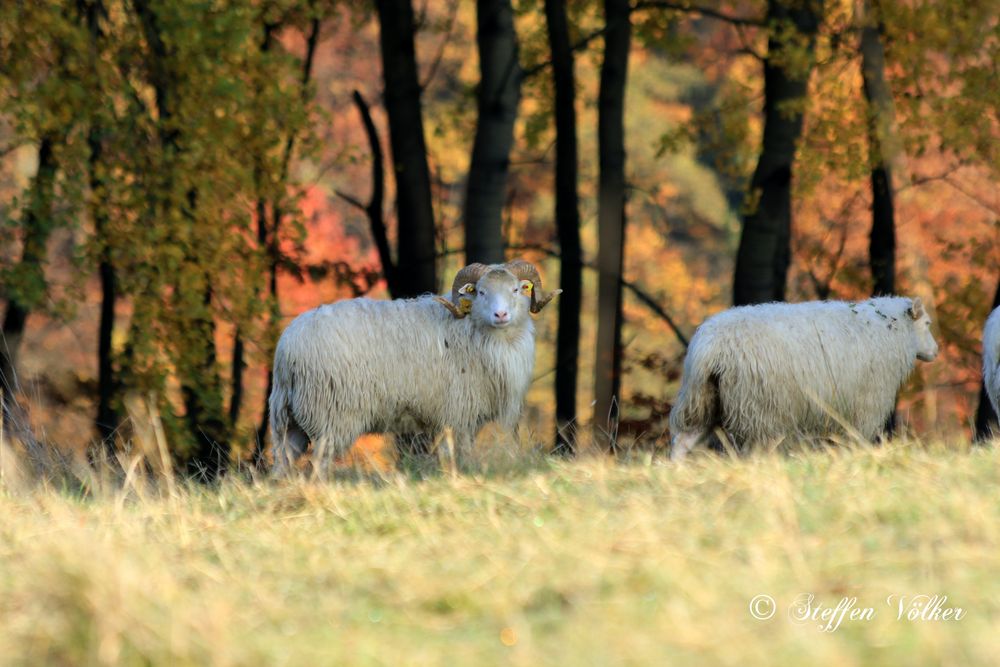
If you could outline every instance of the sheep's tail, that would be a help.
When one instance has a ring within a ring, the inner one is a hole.
[[[286,388],[283,383],[275,380],[269,399],[269,419],[271,427],[271,434],[273,465],[273,472],[277,475],[283,475],[293,462],[296,457],[294,438],[298,428],[292,417],[289,401],[290,397]]]
[[[1000,307],[988,318],[984,331],[983,342],[983,377],[988,396],[996,409],[1000,409]]]
[[[704,433],[711,430],[716,424],[719,413],[719,391],[718,378],[711,362],[711,355],[706,353],[695,338],[689,348],[685,361],[681,388],[671,411],[669,420],[671,433],[675,435],[683,433]]]
[[[280,382],[274,382],[269,399],[269,419],[271,427],[271,437],[274,449],[277,449],[279,445],[283,440],[282,435],[288,430],[290,418],[287,392]]]

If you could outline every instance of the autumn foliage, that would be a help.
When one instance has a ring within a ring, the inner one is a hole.
[[[393,155],[386,99],[401,93],[383,79],[379,4],[318,0],[190,1],[48,0],[3,3],[0,12],[0,285],[10,369],[4,402],[9,427],[72,450],[128,440],[126,396],[151,396],[162,413],[177,462],[202,471],[262,452],[268,371],[276,335],[292,317],[321,303],[357,296],[389,297],[374,233],[381,224],[398,263],[412,261],[408,244],[417,217],[396,205],[402,155]],[[980,332],[1000,279],[1000,128],[996,91],[1000,20],[988,2],[705,1],[700,4],[645,1],[622,6],[631,33],[624,97],[624,243],[621,295],[619,414],[621,438],[664,445],[665,416],[676,393],[685,340],[704,318],[730,305],[741,234],[768,194],[752,176],[761,162],[768,91],[764,71],[795,73],[805,90],[773,107],[773,118],[802,118],[790,149],[788,256],[781,286],[787,301],[870,296],[871,169],[881,160],[892,166],[896,292],[931,302],[943,355],[908,383],[898,402],[901,426],[922,433],[968,431],[978,405]],[[445,0],[413,4],[416,64],[432,213],[433,267],[440,290],[465,260],[467,184],[480,105],[476,10],[498,3]],[[556,197],[553,62],[543,0],[517,0],[512,4],[519,94],[496,228],[507,257],[523,256],[541,265],[546,285],[558,286],[561,249],[555,223]],[[592,415],[599,256],[599,73],[605,58],[605,5],[594,0],[564,2],[574,62],[582,284],[575,429],[603,417]],[[539,442],[552,444],[557,320],[538,318],[540,352],[524,420]],[[859,37],[867,25],[884,48],[884,79],[891,96],[891,118],[866,98]],[[365,205],[375,191],[372,140],[359,114],[355,91],[369,104],[379,149],[385,153],[384,214],[374,221]],[[813,12],[816,31],[804,28],[790,9]]]

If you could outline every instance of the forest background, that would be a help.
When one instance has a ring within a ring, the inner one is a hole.
[[[930,435],[984,434],[991,414],[980,392],[980,334],[985,316],[1000,298],[1000,120],[997,113],[1000,19],[993,3],[782,0],[731,2],[496,0],[261,1],[49,0],[4,3],[0,11],[0,286],[5,346],[0,353],[5,428],[24,438],[77,450],[127,441],[136,404],[157,408],[178,465],[216,475],[232,462],[266,459],[266,399],[274,342],[290,318],[321,303],[362,295],[384,298],[443,291],[463,263],[524,257],[539,264],[546,288],[562,287],[557,306],[538,316],[539,352],[525,420],[538,444],[567,451],[591,440],[615,448],[646,441],[662,445],[687,339],[704,318],[733,304],[825,298],[863,299],[880,292],[919,295],[931,304],[943,355],[921,367],[899,396],[898,427]]]

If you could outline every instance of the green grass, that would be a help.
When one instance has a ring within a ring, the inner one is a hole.
[[[546,461],[488,476],[440,474],[424,481],[395,477],[315,483],[230,481],[215,489],[181,485],[174,493],[146,491],[141,483],[82,494],[44,488],[0,489],[0,662],[7,664],[430,665],[598,665],[687,664],[780,665],[995,664],[1000,646],[1000,450],[899,443],[876,449],[852,448],[744,458],[695,457],[680,467],[662,462]],[[872,621],[846,621],[833,633],[790,621],[785,611],[804,592],[833,607],[845,595],[877,610]],[[888,595],[947,594],[949,604],[966,610],[960,622],[899,622]],[[758,593],[775,597],[779,613],[764,622],[751,617],[747,603]]]

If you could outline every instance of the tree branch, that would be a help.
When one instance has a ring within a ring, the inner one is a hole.
[[[621,277],[620,284],[634,294],[636,298],[659,318],[666,323],[680,343],[687,349],[689,342],[672,317],[651,295],[638,285]],[[560,253],[546,246],[528,244],[524,245],[511,245],[506,247],[510,250],[524,250],[540,252],[552,258],[561,258]],[[598,269],[590,262],[581,262],[582,267],[595,271]]]
[[[571,45],[571,52],[581,51],[587,48],[592,42],[601,37],[603,37],[610,26],[606,25],[590,33]],[[538,74],[552,65],[552,60],[550,59],[524,69],[523,78],[526,80]]]
[[[365,204],[353,196],[339,190],[334,189],[334,194],[342,199],[349,204],[358,209],[363,213],[367,213],[367,208]]]
[[[383,209],[384,191],[384,177],[383,154],[377,130],[370,113],[370,108],[359,91],[355,90],[352,95],[355,106],[358,110],[365,128],[372,157],[372,192],[370,201],[366,206],[354,198],[339,191],[335,193],[349,203],[363,211],[368,218],[382,268],[382,272],[387,284],[390,295],[397,295],[398,285],[396,281],[396,268],[393,262],[385,225]]]
[[[461,0],[454,0],[451,5],[447,25],[444,36],[437,52],[429,67],[424,81],[419,84],[420,90],[423,91],[428,87],[435,77],[443,59],[445,50],[451,39],[457,16],[457,10]]]
[[[704,17],[728,23],[737,26],[748,26],[761,27],[765,25],[765,21],[759,18],[734,16],[712,8],[693,6],[685,2],[672,2],[664,0],[641,0],[632,7],[632,12],[650,9],[660,9],[699,14]]]
[[[671,2],[663,0],[641,0],[631,7],[631,12],[660,9],[697,14],[703,17],[721,21],[737,27],[762,27],[766,25],[764,19],[749,17],[733,16],[712,8],[692,6],[682,2]],[[584,50],[594,41],[604,36],[612,25],[605,25],[600,28],[591,32],[571,45],[571,51],[576,52]],[[524,71],[524,79],[529,79],[553,65],[551,59],[526,67]],[[747,53],[760,59],[764,59],[748,47],[745,47]]]

